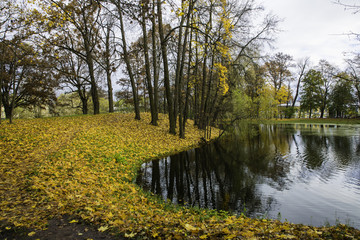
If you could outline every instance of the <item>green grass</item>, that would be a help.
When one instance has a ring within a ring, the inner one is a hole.
[[[281,119],[263,120],[260,122],[265,123],[295,123],[314,124],[360,124],[360,118],[349,119],[329,118],[319,119],[321,118],[310,118],[312,119],[306,118],[294,118],[290,119]]]

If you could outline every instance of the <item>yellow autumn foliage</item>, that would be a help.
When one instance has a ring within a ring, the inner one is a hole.
[[[44,228],[49,220],[60,215],[71,215],[75,219],[82,219],[97,226],[98,231],[105,232],[120,233],[126,237],[141,237],[169,239],[178,238],[208,239],[221,238],[227,239],[251,237],[286,238],[299,237],[305,239],[321,238],[319,231],[323,234],[343,232],[351,236],[358,236],[359,232],[344,226],[322,229],[286,223],[282,224],[277,221],[259,220],[233,216],[214,211],[172,206],[145,192],[133,182],[140,165],[146,161],[197,146],[202,133],[189,121],[187,128],[187,139],[182,139],[168,133],[168,121],[165,115],[160,115],[159,127],[150,126],[150,114],[142,114],[143,120],[135,121],[132,114],[105,114],[106,115],[68,117],[27,120],[16,120],[13,124],[1,123],[0,131],[0,230],[24,227],[36,229]]]
[[[214,66],[219,76],[219,84],[218,84],[220,89],[221,89],[223,95],[224,95],[228,92],[229,88],[229,85],[227,83],[227,79],[228,79],[227,75],[228,73],[228,69],[220,63],[215,63]]]

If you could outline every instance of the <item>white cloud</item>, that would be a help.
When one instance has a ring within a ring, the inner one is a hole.
[[[275,52],[282,52],[292,55],[295,59],[309,57],[313,63],[317,63],[321,59],[325,59],[334,64],[339,66],[343,66],[344,52],[358,51],[359,46],[358,42],[346,35],[351,32],[360,32],[360,12],[356,15],[349,11],[345,11],[343,7],[335,3],[331,0],[263,0],[263,4],[267,10],[275,14],[279,17],[284,20],[279,26],[283,31],[278,35],[278,39],[275,45]]]

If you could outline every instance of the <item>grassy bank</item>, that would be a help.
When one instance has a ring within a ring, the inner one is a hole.
[[[267,220],[251,219],[203,209],[177,207],[166,203],[151,195],[142,191],[134,182],[137,170],[143,162],[197,146],[203,134],[189,123],[187,129],[187,138],[183,140],[169,134],[166,117],[161,115],[158,127],[149,125],[150,119],[149,114],[143,114],[143,121],[134,121],[132,115],[120,114],[108,114],[104,115],[28,120],[18,120],[12,125],[4,123],[0,126],[0,227],[2,231],[21,228],[32,229],[29,234],[36,237],[36,231],[47,227],[48,220],[61,216],[71,216],[71,223],[75,224],[80,220],[95,226],[99,231],[132,238],[207,239],[223,238],[262,239],[355,239],[360,237],[360,231],[342,225],[326,228],[319,228]]]
[[[326,118],[322,119],[318,118],[310,118],[312,119],[306,118],[295,118],[291,119],[286,119],[268,120],[264,122],[275,123],[295,123],[314,124],[360,124],[360,120],[359,118],[351,119],[330,118]]]

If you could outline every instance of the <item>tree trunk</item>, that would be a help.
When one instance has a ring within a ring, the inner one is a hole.
[[[183,74],[185,63],[185,57],[187,46],[187,41],[189,42],[189,47],[191,44],[191,39],[188,41],[189,30],[190,24],[190,16],[193,14],[189,14],[193,11],[193,1],[190,1],[189,6],[189,13],[187,14],[186,23],[186,27],[183,42],[181,46],[180,47],[181,52],[179,52],[180,56],[180,61],[178,81],[179,86],[178,91],[178,102],[180,103],[179,108],[179,134],[180,138],[185,138],[185,124],[183,124],[184,119],[184,112],[185,106],[187,102],[185,98],[185,102],[181,102],[182,100],[182,91],[183,87],[182,86],[183,78],[184,74]],[[187,85],[187,89],[186,93],[189,89],[188,88],[188,83]],[[191,54],[190,51],[189,54]]]
[[[117,6],[119,15],[120,27],[122,37],[122,41],[123,45],[122,44],[124,60],[126,65],[131,84],[132,88],[132,92],[134,101],[135,117],[136,121],[141,119],[140,114],[139,101],[138,97],[137,90],[133,73],[128,54],[127,48],[126,37],[123,22],[122,10],[120,6]]]
[[[189,101],[191,89],[190,87],[191,73],[191,68],[192,50],[192,42],[193,30],[191,29],[190,33],[189,50],[189,54],[187,68],[188,66],[187,73],[187,85],[185,101],[184,107],[183,114],[182,128],[180,128],[183,133],[183,137],[185,138],[186,123],[188,115],[189,109]],[[180,132],[180,137],[182,137],[181,133]]]
[[[12,115],[12,109],[10,105],[4,104],[5,115],[6,119],[10,120]]]
[[[173,112],[172,105],[173,103],[171,95],[169,70],[167,54],[167,44],[165,41],[163,26],[162,17],[162,2],[161,0],[157,0],[158,17],[159,31],[161,46],[164,68],[164,81],[165,89],[169,115],[169,126],[170,124],[169,132],[172,134],[176,134],[176,125]]]
[[[324,116],[324,109],[322,106],[320,109],[320,118],[323,118]]]
[[[16,99],[18,92],[20,84],[25,74],[24,69],[22,69],[21,73],[18,80],[18,82],[16,85],[16,62],[14,65],[14,70],[12,74],[13,74],[13,92],[12,99],[10,105],[10,111],[8,112],[9,116],[10,124],[12,123],[14,110],[15,109]],[[17,59],[16,54],[17,53],[14,53],[15,59]]]
[[[296,103],[296,101],[298,97],[300,86],[301,82],[301,78],[299,77],[298,81],[295,95],[293,100],[292,107],[294,107]]]
[[[299,63],[300,68],[301,68],[300,73],[298,79],[298,81],[295,95],[293,100],[292,107],[294,107],[296,103],[298,96],[300,88],[301,82],[302,79],[305,73],[306,68],[309,60],[309,58],[306,58],[302,64],[301,63],[301,67],[300,64]]]
[[[153,5],[151,21],[152,21],[152,46],[153,48],[152,52],[153,62],[153,71],[154,77],[153,75],[154,81],[154,117],[156,121],[156,125],[157,124],[159,108],[158,103],[159,105],[159,97],[158,88],[159,74],[158,67],[157,54],[156,35],[156,22],[155,17],[156,19],[155,8],[155,0],[153,0]]]
[[[92,53],[90,49],[90,47],[86,40],[85,39],[84,43],[86,54],[86,62],[88,66],[88,68],[90,79],[90,83],[91,87],[90,90],[93,103],[93,111],[94,115],[99,114],[100,112],[100,105],[98,93],[98,87],[95,79],[95,75],[93,58]]]
[[[180,97],[181,91],[181,82],[182,74],[181,69],[183,54],[183,47],[182,43],[183,37],[183,26],[182,28],[185,18],[182,14],[181,18],[178,36],[177,55],[176,65],[175,84],[174,104],[174,118],[177,119],[177,117],[179,113],[179,104],[181,96]],[[176,125],[176,121],[175,120],[175,123]]]
[[[0,75],[0,125],[2,122],[2,94],[3,96],[2,91],[3,80],[2,76],[3,76],[2,70],[2,66],[0,66],[1,69],[0,70],[1,70]]]
[[[86,92],[85,88],[83,89],[81,89],[81,86],[79,86],[77,91],[82,103],[82,111],[84,115],[88,114],[88,98],[86,96]]]
[[[110,45],[110,24],[107,28],[105,44],[106,48],[106,59],[105,68],[107,80],[108,91],[108,95],[109,111],[110,113],[114,112],[114,107],[113,92],[111,76],[112,71],[110,61],[110,50],[111,52]]]
[[[199,122],[199,127],[200,129],[204,129],[205,127],[205,110],[204,112],[205,100],[206,83],[207,75],[207,38],[206,36],[205,43],[205,55],[203,64],[202,83],[200,92],[201,94],[200,102],[199,117],[198,124]]]
[[[82,99],[82,111],[84,115],[88,114],[88,106],[87,99]]]
[[[324,113],[326,108],[327,102],[327,95],[328,93],[326,89],[325,94],[325,95],[322,107],[320,109],[321,113],[320,118],[323,118],[324,117]]]
[[[5,65],[4,61],[5,62],[3,58],[5,54],[4,55],[5,49],[4,51],[5,47],[4,44],[1,44],[2,47],[1,51],[2,55],[1,53],[0,71],[0,123],[1,125],[2,111],[2,103],[3,97],[2,99],[3,93],[2,88],[3,82],[3,78],[5,71]]]
[[[145,61],[146,79],[149,96],[150,105],[151,117],[151,124],[157,126],[157,120],[155,111],[154,106],[154,101],[153,90],[151,80],[150,62],[149,57],[148,37],[147,36],[146,23],[145,8],[147,7],[146,4],[143,4],[141,12],[142,16],[142,20],[141,24],[142,26],[143,40],[143,44]]]
[[[15,85],[15,74],[14,72],[13,87],[13,95],[11,99],[12,99],[10,103],[10,107],[8,108],[7,117],[9,120],[11,125],[13,121],[13,114],[15,107],[15,102],[17,93],[17,89]]]
[[[114,108],[113,91],[111,77],[111,72],[109,71],[107,71],[107,77],[108,93],[109,109],[109,113],[113,113],[114,112]]]
[[[199,126],[199,115],[200,117],[199,108],[199,91],[198,78],[199,60],[199,48],[200,47],[196,46],[195,57],[195,68],[193,76],[195,77],[194,98],[194,125]],[[195,41],[198,42],[198,37],[199,35],[197,31]]]
[[[99,114],[100,112],[100,104],[98,94],[98,89],[95,78],[94,73],[94,69],[89,70],[89,71],[91,82],[91,90],[90,88],[92,98],[94,111],[93,110],[94,115]]]
[[[207,76],[207,60],[208,50],[209,34],[212,27],[212,23],[213,5],[211,1],[210,11],[209,14],[210,14],[209,19],[207,26],[204,45],[205,45],[204,53],[203,72],[202,80],[201,93],[201,98],[200,109],[199,114],[200,112],[199,124],[199,128],[201,129],[205,129],[206,125],[205,100],[206,84]]]
[[[211,90],[213,78],[213,72],[215,57],[215,55],[213,55],[211,59],[211,65],[209,78],[206,92],[205,97],[205,102],[203,110],[204,116],[203,123],[202,123],[205,128],[209,123],[209,119],[211,118],[211,111],[208,111],[209,105],[209,101],[211,94]]]
[[[93,103],[93,111],[94,115],[99,114],[100,112],[100,105],[98,93],[98,88],[95,77],[94,61],[93,54],[93,46],[91,46],[91,42],[90,37],[91,39],[91,34],[90,34],[86,24],[86,20],[84,17],[85,23],[85,28],[83,32],[82,31],[82,36],[84,43],[84,49],[86,54],[86,58],[85,58],[89,73],[90,79],[90,86],[91,86],[90,90]]]

